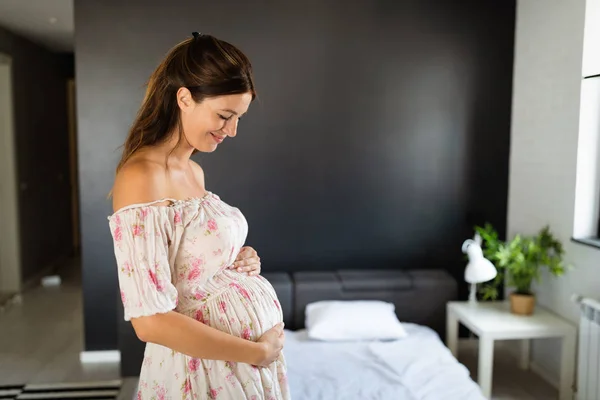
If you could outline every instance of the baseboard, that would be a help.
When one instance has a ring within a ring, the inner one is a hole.
[[[45,276],[52,275],[56,274],[58,270],[62,267],[67,264],[71,257],[66,255],[61,255],[56,259],[47,265],[39,270],[23,281],[21,290],[21,294],[25,292],[40,286],[40,282]]]
[[[120,362],[121,356],[120,351],[116,350],[109,350],[105,351],[86,351],[80,352],[80,363],[116,363]]]
[[[548,370],[544,368],[539,364],[533,361],[530,361],[530,368],[532,372],[533,372],[541,378],[547,383],[558,390],[560,387],[559,380],[556,379]]]
[[[24,280],[22,285],[21,294],[32,289],[39,286],[41,279],[45,276],[53,274],[56,269],[56,263],[51,263],[33,274],[28,278]]]
[[[529,368],[533,373],[537,375],[543,380],[554,388],[559,390],[560,386],[560,382],[555,378],[551,372],[541,366],[541,365],[530,359]],[[503,349],[507,351],[511,356],[515,358],[516,363],[520,356],[518,345],[518,341],[505,341]]]
[[[40,285],[40,280],[45,276],[50,274],[54,271],[55,267],[54,265],[48,265],[32,275],[32,276],[21,282],[21,287],[19,291],[14,293],[6,294],[0,293],[0,313],[5,311],[12,306],[16,304],[21,304],[23,294],[28,291]]]

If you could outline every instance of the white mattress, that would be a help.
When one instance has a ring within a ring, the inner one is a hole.
[[[288,377],[293,400],[480,400],[485,399],[476,383],[470,378],[469,371],[453,357],[434,331],[422,326],[404,323],[409,337],[400,340],[385,342],[347,342],[339,343],[314,341],[307,338],[306,330],[294,331],[286,331],[286,340],[284,352],[288,368]]]

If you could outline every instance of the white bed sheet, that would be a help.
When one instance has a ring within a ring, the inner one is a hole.
[[[408,335],[405,339],[386,342],[342,342],[338,343],[315,341],[308,338],[305,330],[295,331],[286,331],[286,341],[284,352],[288,368],[288,377],[293,400],[485,400],[479,387],[470,377],[469,371],[455,359],[434,331],[426,327],[408,323],[403,323]]]

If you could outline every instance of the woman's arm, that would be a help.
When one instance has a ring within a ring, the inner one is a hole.
[[[263,342],[254,342],[237,337],[210,327],[203,323],[176,312],[172,311],[166,313],[130,319],[139,339],[143,341],[157,344],[167,347],[191,357],[197,358],[241,362],[256,365],[261,365],[270,358],[268,344]]]

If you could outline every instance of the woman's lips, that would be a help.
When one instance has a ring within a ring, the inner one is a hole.
[[[222,143],[225,137],[223,137],[216,135],[213,133],[211,133],[212,136],[216,143],[218,144]]]

